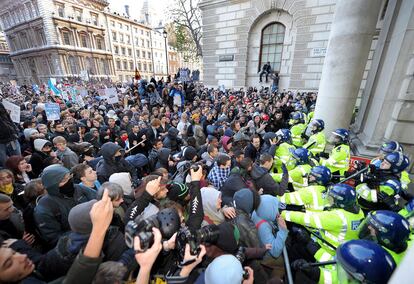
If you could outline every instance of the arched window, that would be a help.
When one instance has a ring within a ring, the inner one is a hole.
[[[277,22],[275,22],[268,25],[262,30],[261,43],[260,55],[259,66],[259,71],[263,66],[269,61],[273,71],[280,71],[281,62],[283,46],[285,31],[285,26]]]

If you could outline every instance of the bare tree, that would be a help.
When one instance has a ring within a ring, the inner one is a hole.
[[[179,30],[186,30],[194,43],[195,47],[196,56],[202,56],[202,50],[201,41],[202,35],[201,16],[201,12],[198,6],[200,0],[175,0],[174,6],[171,11],[171,15],[175,25]]]

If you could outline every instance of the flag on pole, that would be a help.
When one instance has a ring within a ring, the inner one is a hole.
[[[53,78],[49,78],[48,82],[48,86],[49,88],[55,96],[57,96],[61,97],[62,92],[55,86],[56,84],[56,80]]]
[[[141,76],[137,68],[135,68],[135,80],[140,80],[141,78]]]

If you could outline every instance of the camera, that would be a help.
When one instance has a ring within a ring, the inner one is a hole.
[[[134,238],[138,237],[140,241],[141,250],[145,251],[153,245],[154,241],[154,236],[152,230],[154,227],[159,229],[163,238],[168,240],[177,232],[180,227],[180,218],[178,212],[173,208],[165,208],[156,214],[146,218],[144,218],[142,214],[135,219],[128,222],[125,228],[125,239],[126,245],[130,248],[134,248]]]
[[[188,227],[184,227],[180,229],[177,235],[176,244],[176,248],[182,260],[184,257],[186,244],[188,243],[190,247],[190,253],[193,255],[197,255],[200,250],[200,245],[204,243],[208,243],[212,244],[216,243],[220,233],[217,225],[208,225],[192,233]]]
[[[236,253],[235,256],[240,262],[242,266],[246,259],[246,248],[244,247],[239,247],[239,248]],[[243,278],[245,280],[249,278],[249,273],[247,269],[244,269]]]
[[[130,248],[134,248],[134,237],[137,236],[140,240],[141,250],[145,251],[152,246],[154,241],[154,237],[152,231],[153,227],[159,228],[159,223],[157,217],[157,215],[153,215],[148,218],[144,219],[140,218],[141,216],[138,217],[135,221],[129,221],[125,228],[125,237],[126,245]],[[141,220],[137,220],[139,217]]]

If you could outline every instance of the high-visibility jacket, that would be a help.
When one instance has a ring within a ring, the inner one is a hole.
[[[303,123],[301,123],[299,124],[293,125],[291,128],[292,144],[297,147],[302,147],[303,143],[304,145],[302,135],[306,129],[307,125]]]
[[[354,239],[358,239],[358,226],[364,218],[364,212],[360,209],[358,213],[352,213],[340,208],[336,208],[328,211],[316,212],[307,211],[306,213],[302,212],[288,211],[282,211],[281,216],[287,221],[293,222],[301,225],[319,230],[320,237],[332,245],[336,247],[346,241]],[[318,241],[322,249],[333,250],[322,241]]]
[[[358,197],[363,199],[369,202],[376,203],[378,202],[378,194],[377,189],[371,189],[366,183],[362,183],[362,184],[357,185],[356,190]],[[398,199],[397,194],[392,187],[385,185],[380,185],[379,188],[379,192],[383,192],[389,196],[395,196],[394,201],[395,205],[398,205]]]
[[[341,175],[345,175],[344,174],[347,170],[348,172],[350,160],[350,149],[349,145],[343,144],[332,149],[331,153],[328,159],[322,159],[320,160],[320,164],[329,168],[332,173],[339,171]]]
[[[289,182],[292,183],[293,186],[295,190],[298,190],[302,188],[307,186],[307,177],[312,168],[310,165],[306,164],[304,165],[299,165],[294,168],[293,169],[288,171],[289,178]],[[275,174],[271,174],[272,178],[277,182],[278,182],[282,181],[283,173],[273,173]]]
[[[326,140],[325,135],[323,131],[319,132],[310,136],[307,143],[304,146],[303,144],[303,148],[305,148],[309,150],[314,156],[320,153],[324,152],[326,144]]]
[[[283,162],[286,166],[288,170],[289,170],[293,169],[296,165],[296,164],[295,160],[291,159],[292,155],[290,151],[290,149],[294,149],[296,148],[292,145],[285,142],[278,146],[275,153],[272,171],[273,172],[283,173],[281,167]]]
[[[326,265],[328,266],[324,266],[320,267],[320,277],[318,283],[319,284],[335,284],[339,283],[338,280],[337,270],[336,265]]]
[[[401,184],[403,190],[407,190],[408,188],[408,186],[411,182],[409,175],[407,171],[403,171],[402,173],[401,171],[401,176],[400,180]]]
[[[314,116],[314,112],[312,112],[314,111],[310,112],[307,114],[307,118],[306,123],[309,124],[312,120]]]
[[[280,197],[280,201],[286,204],[304,206],[306,210],[315,211],[323,211],[328,204],[326,192],[326,187],[319,185],[313,185],[300,189],[299,191],[286,193]]]

